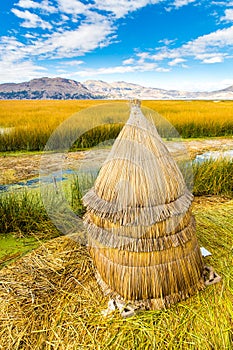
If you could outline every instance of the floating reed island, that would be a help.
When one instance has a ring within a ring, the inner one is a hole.
[[[133,101],[131,109],[130,117],[115,141],[111,150],[101,169],[93,187],[83,196],[83,203],[88,208],[84,218],[84,222],[87,229],[89,250],[97,270],[97,279],[106,293],[134,303],[142,302],[150,309],[160,309],[185,299],[204,288],[203,273],[204,267],[200,250],[196,236],[195,221],[191,211],[193,196],[187,188],[181,172],[158,133],[154,124],[145,118],[141,111],[139,101]]]

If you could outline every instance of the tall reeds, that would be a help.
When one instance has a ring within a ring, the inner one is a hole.
[[[0,132],[0,152],[24,150],[33,151],[42,150],[52,132],[61,123],[75,113],[79,112],[90,107],[96,106],[97,109],[91,109],[87,112],[83,112],[79,114],[80,122],[79,124],[80,130],[85,129],[85,125],[91,125],[90,120],[96,121],[100,124],[108,124],[107,127],[103,125],[98,128],[86,133],[77,143],[79,147],[89,147],[105,140],[107,135],[111,132],[114,137],[120,132],[120,125],[114,126],[109,124],[126,122],[125,109],[121,107],[128,104],[118,101],[85,101],[80,100],[76,101],[0,101],[0,128],[9,128],[6,133]],[[143,106],[148,107],[158,113],[169,121],[183,138],[194,137],[206,137],[229,136],[233,135],[233,120],[232,116],[233,102],[229,101],[215,103],[211,101],[194,101],[190,102],[182,101],[144,101]]]
[[[42,202],[40,197],[38,193],[34,193],[27,191],[23,191],[19,193],[14,193],[12,192],[0,194],[0,234],[14,233],[20,236],[41,233],[46,236],[52,232],[56,232],[55,228],[50,221],[45,210]]]
[[[47,226],[51,229],[56,228],[50,223],[38,193],[27,191],[19,192],[12,192],[6,193],[2,192],[0,195],[0,221],[1,233],[17,232],[25,234],[29,234],[34,231],[42,232]],[[193,192],[195,196],[208,195],[228,196],[229,198],[233,198],[233,160],[225,159],[205,161],[201,163],[193,163]],[[85,212],[85,208],[81,199],[83,195],[93,184],[95,180],[95,175],[90,174],[74,175],[68,187],[67,185],[67,198],[77,215],[82,216]]]
[[[214,103],[213,101],[144,101],[143,105],[156,111],[168,120],[175,128],[183,138],[215,137],[222,136],[233,136],[233,114],[232,110],[233,105],[233,101],[222,101],[218,103]]]
[[[228,196],[232,198],[233,194],[233,159],[222,158],[218,160],[208,160],[201,163],[194,163],[193,168],[194,184],[193,191],[194,195],[200,196],[201,195],[224,195]]]

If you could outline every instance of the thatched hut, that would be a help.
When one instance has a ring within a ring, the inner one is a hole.
[[[97,269],[97,274],[102,287],[122,297],[127,301],[149,300],[151,309],[159,309],[186,298],[203,288],[202,274],[203,270],[203,263],[195,232],[195,222],[191,212],[192,195],[188,190],[181,172],[158,133],[154,124],[146,119],[142,113],[139,105],[134,103],[131,108],[130,117],[115,141],[111,150],[99,173],[94,185],[82,199],[87,209],[84,221],[87,228],[89,249]]]

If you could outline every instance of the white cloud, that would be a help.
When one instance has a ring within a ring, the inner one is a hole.
[[[222,6],[227,7],[225,6],[229,7],[232,7],[233,5],[233,1],[226,0],[224,1],[212,1],[212,5]]]
[[[30,43],[26,45],[21,43],[17,40],[15,38],[5,37],[0,38],[0,57],[10,57],[17,61],[21,59],[27,59],[31,57],[42,58],[69,58],[82,55],[95,49],[98,47],[103,47],[109,45],[114,38],[112,34],[114,30],[111,22],[105,19],[94,23],[83,22],[76,30],[63,30],[54,32],[47,37],[40,36],[39,38],[32,39]],[[37,24],[31,21],[28,26],[36,25]]]
[[[57,12],[57,10],[54,6],[50,5],[50,1],[46,0],[44,0],[38,3],[38,2],[30,0],[19,0],[19,2],[14,5],[25,9],[36,9],[43,10],[49,13],[53,13]]]
[[[80,60],[71,60],[73,61],[68,61],[62,62],[62,65],[71,66],[75,66],[80,65],[84,63],[84,61]]]
[[[153,71],[157,70],[157,65],[154,63],[146,63],[139,65],[140,64],[134,65],[124,65],[108,67],[104,67],[96,69],[88,69],[76,72],[75,75],[83,77],[96,76],[100,75],[119,74],[131,73],[136,72],[140,72]]]
[[[34,64],[30,61],[22,62],[18,62],[18,63],[5,60],[4,61],[0,60],[0,79],[1,83],[14,82],[20,82],[29,80],[34,78],[38,78],[45,74],[45,73],[48,70],[45,68]]]
[[[61,14],[61,17],[62,21],[68,21],[69,19],[69,17],[63,14]]]
[[[24,55],[24,50],[26,49],[25,45],[20,42],[15,38],[13,37],[9,37],[5,36],[0,38],[0,60],[8,62],[13,62],[18,61],[24,58],[25,54]]]
[[[171,70],[168,68],[159,67],[155,69],[157,70],[155,71],[160,72],[168,72]]]
[[[175,0],[173,4],[171,4],[177,8],[179,8],[187,5],[196,1],[197,0]]]
[[[191,66],[183,63],[185,62],[190,63],[187,61],[194,60],[202,61],[200,62],[206,64],[222,63],[226,59],[233,58],[233,26],[228,28],[218,30],[209,34],[201,36],[194,40],[190,41],[179,47],[171,49],[167,47],[157,48],[155,55],[151,49],[147,52],[136,53],[134,57],[129,58],[126,62],[127,63],[133,62],[134,66],[138,66],[142,65],[146,68],[146,64],[160,62],[160,66],[155,69],[158,72],[167,72],[171,70],[170,68],[178,65],[183,68],[187,68]]]
[[[24,21],[21,25],[22,27],[31,28],[37,28],[39,27],[43,29],[52,29],[52,28],[51,24],[43,20],[37,15],[27,10],[25,11],[21,11],[17,9],[12,9],[11,11],[19,18],[24,20]]]
[[[79,56],[91,51],[99,47],[103,47],[107,45],[111,42],[111,35],[113,31],[111,23],[105,20],[105,21],[94,23],[84,23],[79,26],[78,29],[70,31],[71,30],[64,31],[60,33],[56,32],[51,35],[50,38],[42,42],[37,42],[34,47],[36,52],[47,57],[54,58],[52,57],[61,58]]]
[[[136,71],[151,71],[156,70],[154,69],[158,66],[156,65],[158,64],[154,63],[145,62],[139,65],[136,65],[134,66]]]
[[[104,0],[106,1],[100,0],[94,0],[94,2],[93,7],[94,7],[100,10],[107,11],[113,14],[116,18],[120,18],[131,12],[133,12],[148,5],[152,4],[156,4],[163,1],[164,0],[111,0]]]
[[[36,39],[36,35],[28,33],[26,33],[24,37],[28,39]]]
[[[165,7],[165,11],[170,12],[175,8],[176,9],[178,9],[182,7],[190,4],[196,2],[196,0],[176,0],[171,3],[172,2],[170,2],[168,7]]]
[[[233,9],[226,9],[225,12],[225,16],[221,17],[221,20],[224,21],[229,21],[229,22],[233,21]]]
[[[168,46],[176,41],[176,39],[174,39],[170,40],[166,38],[159,41],[159,43],[161,43],[165,45],[166,46]]]
[[[194,40],[187,43],[187,44],[183,45],[182,50],[186,51],[186,55],[189,52],[195,56],[196,54],[200,53],[204,53],[209,50],[214,48],[215,49],[223,48],[225,47],[232,46],[233,44],[233,26],[231,26],[231,27],[218,30],[209,34],[201,36]]]
[[[144,60],[150,57],[149,53],[145,52],[140,52],[142,53],[137,53],[137,55],[136,56],[140,58],[142,60]]]
[[[162,48],[158,53],[150,55],[148,58],[156,61],[162,61],[166,59],[176,59],[178,57],[182,56],[178,49],[172,49]]]
[[[207,58],[202,61],[203,63],[210,64],[219,63],[223,62],[223,57],[219,56],[218,56],[215,57]]]
[[[223,62],[224,58],[225,56],[226,58],[226,54],[222,53],[214,52],[212,53],[204,53],[196,54],[195,58],[201,61],[207,60],[214,59],[217,57],[220,57]]]
[[[171,66],[175,66],[179,64],[180,63],[182,63],[186,61],[185,59],[179,58],[175,58],[175,59],[169,62],[168,65]]]
[[[164,47],[155,54],[147,52],[142,53],[147,60],[158,61],[163,61],[168,59],[172,59],[174,60],[168,63],[171,67],[177,63],[184,62],[180,60],[191,58],[202,61],[205,63],[213,63],[214,59],[218,62],[222,61],[226,58],[230,58],[230,49],[232,49],[233,43],[233,25],[232,27],[217,30],[217,31],[199,37],[177,48],[171,49]]]
[[[130,65],[134,63],[134,59],[132,58],[130,58],[125,60],[121,63],[124,65]]]
[[[80,14],[85,14],[89,8],[91,6],[83,4],[81,1],[75,0],[58,0],[58,2],[59,10],[64,13],[69,14],[75,15]]]

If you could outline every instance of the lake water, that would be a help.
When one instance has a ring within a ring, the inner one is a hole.
[[[72,176],[82,173],[92,173],[94,177],[99,168],[106,158],[108,150],[99,150],[92,152],[94,151],[87,152],[87,156],[85,160],[84,167],[78,170],[69,169],[65,169],[61,171],[56,171],[52,172],[48,175],[42,177],[42,184],[53,184],[56,188],[56,184],[62,181],[66,181],[72,178]],[[0,185],[0,192],[14,191],[28,188],[39,188],[40,184],[40,176],[27,180],[18,182],[14,184],[6,185]],[[226,151],[212,151],[206,152],[200,155],[197,155],[193,162],[200,163],[211,159],[215,160],[221,158],[226,158],[233,159],[233,150],[228,150]]]
[[[7,191],[16,190],[20,190],[24,188],[38,188],[40,184],[40,177],[36,177],[36,178],[18,182],[14,184],[4,185],[0,185],[0,191],[4,192]],[[49,176],[44,176],[42,179],[43,183],[51,184],[53,183],[56,187],[56,183],[61,181],[68,180],[70,174],[71,175],[76,174],[76,171],[71,169],[67,169],[65,170],[51,173]]]
[[[216,160],[222,158],[224,158],[233,159],[233,150],[229,150],[225,151],[212,151],[206,152],[200,155],[197,155],[194,161],[195,162],[201,163],[208,160]]]

